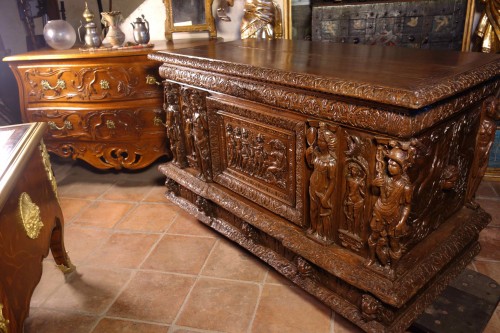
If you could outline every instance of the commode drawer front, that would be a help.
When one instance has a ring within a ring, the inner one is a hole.
[[[135,63],[133,59],[128,63],[105,63],[77,65],[61,62],[57,64],[50,64],[35,66],[19,66],[18,71],[23,82],[25,101],[29,104],[35,103],[56,102],[72,103],[79,102],[93,102],[133,100],[149,98],[157,98],[161,101],[162,89],[158,77],[156,63],[143,61]]]
[[[45,139],[69,139],[85,141],[127,141],[150,137],[157,137],[166,138],[165,129],[162,123],[162,111],[160,107],[150,105],[138,108],[102,109],[86,111],[82,110],[53,108],[27,109],[27,121],[34,122],[47,122],[49,126]]]
[[[305,225],[305,196],[307,192],[306,185],[308,171],[305,165],[304,157],[305,145],[305,122],[302,117],[289,113],[284,110],[271,109],[258,104],[234,98],[218,97],[207,98],[207,108],[210,138],[210,147],[212,158],[213,181],[274,212],[301,226]]]

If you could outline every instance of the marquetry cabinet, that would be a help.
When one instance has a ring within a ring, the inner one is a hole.
[[[149,58],[160,62],[160,76],[164,78],[167,133],[172,151],[172,161],[159,166],[166,179],[167,197],[203,222],[256,255],[299,286],[363,329],[370,332],[403,332],[479,251],[478,234],[492,218],[473,199],[485,170],[496,126],[492,117],[498,105],[500,55],[300,41],[242,40],[238,41],[149,54]]]
[[[26,53],[3,58],[8,62],[16,77],[19,89],[22,121],[27,122],[47,122],[49,126],[48,131],[44,139],[48,150],[60,156],[81,159],[100,169],[116,168],[138,169],[146,166],[162,156],[169,155],[163,123],[164,119],[162,108],[162,88],[154,62],[147,60],[147,54],[151,52],[151,48],[91,52],[74,49],[68,50],[47,50]]]
[[[0,127],[0,149],[2,160],[0,168],[0,333],[22,333],[24,321],[29,313],[31,296],[42,275],[42,259],[47,256],[50,249],[56,263],[65,274],[74,270],[65,250],[63,238],[64,221],[58,199],[56,182],[52,171],[48,153],[42,140],[47,125],[43,123],[32,123]]]

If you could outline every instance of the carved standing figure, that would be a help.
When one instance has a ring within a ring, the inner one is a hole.
[[[347,221],[347,229],[350,233],[358,235],[360,234],[360,229],[365,196],[365,174],[361,167],[356,163],[350,163],[348,166],[348,172],[346,176],[347,193],[346,195],[344,208]]]
[[[241,39],[252,38],[269,39],[282,38],[283,34],[282,19],[281,9],[275,1],[269,0],[245,0],[244,13],[240,29]]]
[[[169,139],[172,153],[173,157],[172,162],[178,164],[179,164],[181,159],[182,149],[180,139],[181,139],[180,130],[180,119],[179,106],[177,100],[177,90],[172,88],[166,92],[166,121],[167,135]]]
[[[406,168],[408,160],[408,153],[399,147],[394,147],[388,152],[387,173],[379,174],[373,181],[373,185],[379,187],[380,193],[373,210],[373,216],[370,222],[371,234],[368,240],[370,255],[369,265],[374,264],[377,258],[383,266],[387,266],[398,261],[402,255],[402,250],[400,242],[400,238],[406,234],[407,230],[407,220],[410,212],[413,187],[406,173]]]
[[[477,136],[475,154],[473,164],[471,168],[466,200],[469,207],[476,208],[480,205],[474,202],[474,196],[485,173],[488,165],[489,154],[494,141],[496,130],[496,124],[494,120],[496,117],[497,110],[499,103],[497,98],[492,97],[483,102],[483,106],[485,114],[480,126]]]
[[[307,232],[323,242],[331,242],[331,232],[333,225],[333,214],[332,197],[336,180],[337,164],[336,152],[337,148],[337,140],[336,135],[332,130],[328,129],[325,123],[321,122],[317,131],[317,136],[316,143],[308,147],[306,151],[306,158],[309,165],[313,170],[310,179],[309,191],[310,203],[310,228]]]

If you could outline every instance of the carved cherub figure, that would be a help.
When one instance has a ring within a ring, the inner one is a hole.
[[[347,191],[344,208],[347,221],[347,230],[353,234],[359,234],[364,203],[365,195],[365,174],[361,167],[356,163],[350,163],[348,166],[348,171],[346,178]]]

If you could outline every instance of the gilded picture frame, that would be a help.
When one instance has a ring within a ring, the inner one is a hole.
[[[165,31],[165,38],[169,41],[173,39],[173,33],[184,32],[202,32],[207,31],[209,35],[209,38],[217,38],[217,34],[214,17],[213,18],[212,8],[213,0],[164,0],[165,10],[166,8]]]

